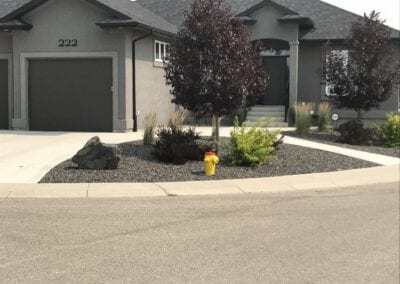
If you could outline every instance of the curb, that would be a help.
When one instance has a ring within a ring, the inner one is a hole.
[[[79,184],[0,184],[0,199],[16,199],[20,198],[47,199],[45,198],[57,199],[116,198],[164,197],[169,196],[189,196],[250,194],[255,193],[263,193],[331,190],[357,186],[367,186],[379,184],[400,183],[400,165],[392,165],[361,169],[333,172],[263,178],[235,180],[201,181],[161,183],[135,183]]]

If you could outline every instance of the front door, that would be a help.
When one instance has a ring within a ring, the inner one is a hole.
[[[263,57],[263,61],[264,69],[270,77],[269,83],[263,98],[262,105],[274,105],[287,106],[289,102],[289,88],[288,79],[289,75],[287,63],[287,57],[281,57],[276,56],[272,57]]]

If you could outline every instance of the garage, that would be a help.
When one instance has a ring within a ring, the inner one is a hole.
[[[8,129],[9,127],[9,107],[8,98],[9,94],[8,89],[8,61],[6,60],[0,60],[0,129]]]
[[[113,128],[112,86],[113,82],[112,59],[34,59],[29,61],[29,118],[30,130],[37,131],[79,131],[102,132],[111,132]]]

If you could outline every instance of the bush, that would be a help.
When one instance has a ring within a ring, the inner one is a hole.
[[[154,146],[153,154],[161,161],[170,163],[179,164],[185,164],[189,160],[196,160],[203,157],[198,153],[198,147],[196,141],[201,137],[192,128],[186,131],[178,128],[165,127],[158,130],[158,138]]]
[[[271,132],[267,129],[262,129],[255,126],[249,128],[246,121],[240,128],[236,118],[234,129],[231,133],[230,139],[228,145],[228,161],[231,165],[238,166],[248,166],[255,167],[266,164],[271,159],[279,144],[282,143],[282,138],[278,141],[278,135],[280,134],[280,130]]]
[[[364,128],[364,123],[360,120],[355,119],[347,122],[339,126],[339,131],[340,135],[339,142],[354,145],[370,145],[377,144],[377,140],[378,132],[376,129],[368,128]]]
[[[387,118],[385,122],[381,127],[379,133],[380,139],[383,145],[394,148],[400,148],[400,115],[396,115],[392,113],[387,115]]]
[[[331,112],[331,108],[329,103],[325,102],[319,104],[318,111],[318,122],[317,120],[318,130],[321,132],[323,132],[327,130],[329,124]]]
[[[146,114],[144,119],[145,127],[143,140],[143,144],[146,145],[151,145],[154,143],[155,139],[155,129],[157,125],[157,115],[154,113],[150,113]]]
[[[298,135],[303,135],[309,132],[312,122],[311,111],[314,109],[314,105],[311,103],[300,103],[296,105],[295,110],[296,116],[295,123],[296,127],[296,131]]]

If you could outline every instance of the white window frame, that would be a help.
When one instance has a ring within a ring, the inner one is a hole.
[[[344,56],[345,60],[345,65],[347,66],[349,62],[349,50],[343,49],[339,49],[335,50],[332,50],[329,52],[339,54]],[[328,97],[333,97],[337,95],[335,94],[333,94],[329,91],[334,88],[334,85],[327,82],[327,78],[325,78],[325,84],[326,82],[325,91],[325,95]],[[328,63],[328,58],[326,55],[326,63]]]
[[[160,62],[162,63],[167,62],[169,61],[164,59],[169,56],[169,49],[170,45],[169,43],[157,40],[155,40],[154,43],[154,61],[156,62]],[[157,55],[157,44],[159,48],[159,52]],[[160,56],[157,56],[158,55]]]

